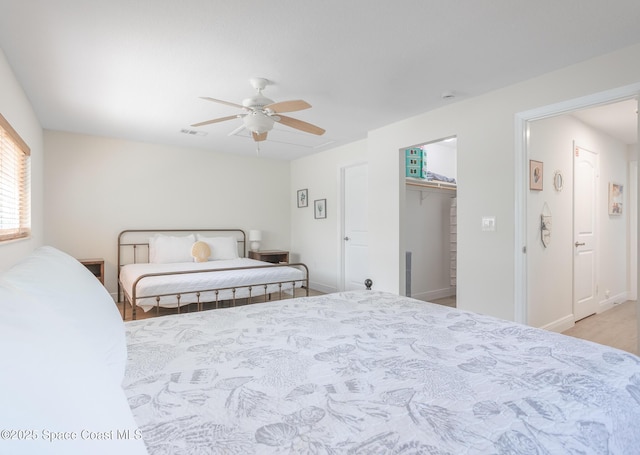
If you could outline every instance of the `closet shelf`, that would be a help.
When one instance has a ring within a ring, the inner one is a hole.
[[[452,183],[436,181],[422,181],[406,179],[406,185],[424,188],[435,189],[441,189],[453,191],[457,191],[457,185]]]

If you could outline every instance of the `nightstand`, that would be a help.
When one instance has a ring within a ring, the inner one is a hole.
[[[90,272],[94,274],[99,281],[104,285],[104,260],[101,258],[94,259],[79,259],[78,261],[86,267]]]
[[[249,258],[266,262],[278,264],[279,263],[289,263],[289,252],[281,250],[260,250],[258,251],[249,251]]]

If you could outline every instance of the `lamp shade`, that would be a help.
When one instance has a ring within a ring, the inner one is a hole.
[[[260,247],[261,235],[261,231],[259,230],[250,230],[249,233],[250,250],[253,251],[259,251]]]

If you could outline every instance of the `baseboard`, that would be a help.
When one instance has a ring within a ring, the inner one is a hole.
[[[573,313],[547,325],[539,327],[546,330],[562,333],[575,325],[575,317]],[[628,292],[622,292],[599,302],[597,307],[596,314],[599,314],[608,310],[615,306],[628,300]]]
[[[597,312],[598,314],[610,309],[617,304],[625,302],[628,298],[628,292],[625,291],[610,297],[604,300],[599,302]]]
[[[429,291],[417,293],[414,293],[411,297],[418,300],[427,301],[450,297],[456,295],[456,287],[448,287],[450,288],[445,288],[433,291]]]
[[[574,320],[575,319],[573,313],[560,319],[545,325],[539,328],[554,332],[561,333],[569,329],[575,325]]]
[[[333,293],[338,292],[338,289],[330,286],[325,285],[321,283],[310,281],[309,286],[310,289],[320,292],[325,293]]]

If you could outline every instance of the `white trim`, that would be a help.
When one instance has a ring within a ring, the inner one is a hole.
[[[413,294],[411,297],[418,300],[429,302],[433,300],[450,297],[456,296],[456,287],[449,287],[447,288],[443,288],[438,290],[422,292],[417,294]]]
[[[514,211],[515,223],[514,300],[514,320],[520,323],[527,324],[528,320],[527,283],[527,259],[526,254],[523,250],[526,246],[526,180],[523,175],[527,156],[528,122],[567,113],[576,110],[602,104],[606,104],[626,99],[640,97],[640,82],[626,86],[601,92],[570,100],[521,112],[515,114],[515,157],[514,162],[515,186],[514,190],[516,207]],[[638,323],[640,328],[640,317]]]
[[[608,310],[614,307],[615,305],[623,303],[629,300],[627,292],[621,292],[602,301],[598,302],[597,309],[596,313],[599,314]]]
[[[554,332],[561,333],[571,328],[575,325],[574,318],[574,314],[571,314],[544,326],[539,328],[546,330]]]
[[[325,284],[310,281],[309,286],[310,289],[324,293],[331,293],[340,292],[337,288],[329,286]]]

